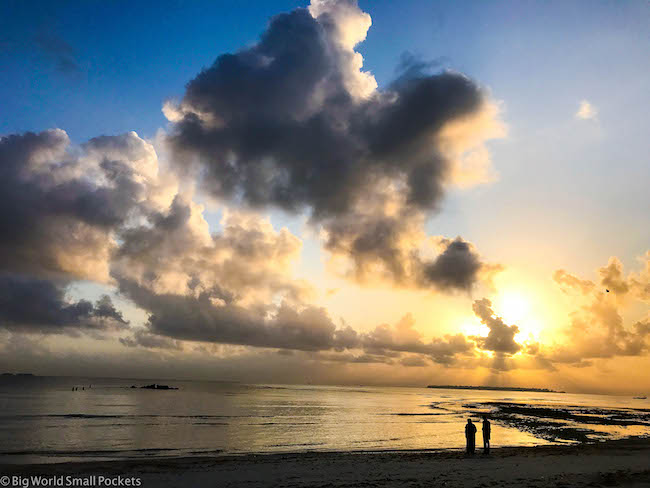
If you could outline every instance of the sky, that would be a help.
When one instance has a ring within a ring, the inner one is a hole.
[[[636,394],[650,389],[650,164],[647,132],[650,72],[647,62],[650,8],[646,2],[467,2],[315,0],[308,2],[4,2],[0,8],[0,203],[3,207],[0,222],[0,370],[46,374],[186,378],[278,383],[421,385],[443,383],[546,387],[570,391]]]

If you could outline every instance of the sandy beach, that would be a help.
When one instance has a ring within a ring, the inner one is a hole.
[[[132,477],[140,480],[140,487],[194,487],[213,486],[236,487],[403,487],[436,486],[445,487],[583,487],[618,486],[633,487],[650,486],[650,438],[606,442],[588,445],[493,449],[489,456],[478,453],[470,457],[459,451],[416,451],[307,453],[179,458],[99,462],[1,466],[0,471],[3,476],[71,476],[84,478],[95,475],[114,479]]]

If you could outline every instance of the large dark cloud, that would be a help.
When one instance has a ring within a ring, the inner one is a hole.
[[[270,307],[244,307],[234,303],[215,305],[213,298],[224,299],[215,292],[202,292],[198,297],[166,294],[158,295],[131,282],[120,282],[120,289],[130,297],[137,305],[150,312],[148,327],[151,333],[184,340],[304,350],[317,350],[333,348],[335,344],[335,326],[323,308],[307,307],[299,310],[284,304],[270,314]]]
[[[425,258],[414,246],[422,240],[423,214],[405,208],[396,215],[386,215],[380,211],[353,211],[347,214],[327,220],[325,246],[328,251],[337,256],[343,255],[352,262],[352,274],[360,282],[380,276],[401,286],[432,288],[449,292],[457,290],[468,291],[479,279],[482,272],[489,270],[489,265],[483,263],[476,249],[468,242],[459,237],[454,240],[439,239],[440,254],[433,258]],[[383,195],[378,206],[389,206],[391,195]]]
[[[112,159],[101,153],[102,139],[92,140],[85,146],[85,158],[66,152],[70,141],[63,130],[50,130],[43,132],[0,137],[0,250],[0,269],[32,273],[36,275],[63,275],[84,278],[97,278],[102,272],[106,275],[108,255],[112,246],[110,232],[123,225],[145,192],[143,185],[136,180],[133,169],[124,160]],[[123,144],[134,138],[144,144],[137,136],[129,134],[113,138],[113,144]]]
[[[113,235],[136,215],[147,215],[150,211],[149,194],[155,186],[151,165],[156,163],[154,149],[134,133],[93,139],[80,148],[70,151],[68,137],[62,129],[0,137],[0,265],[6,326],[16,330],[23,328],[27,331],[53,331],[74,328],[101,328],[108,322],[126,324],[121,315],[106,296],[94,305],[84,300],[68,304],[64,299],[65,290],[72,281],[80,279],[108,282],[111,254],[117,245]]]
[[[346,213],[367,187],[368,178],[384,175],[404,178],[409,202],[417,206],[429,208],[439,202],[446,163],[436,152],[432,139],[445,122],[471,114],[480,108],[484,96],[475,84],[461,74],[445,73],[430,76],[420,75],[393,85],[391,90],[362,101],[354,100],[343,85],[338,59],[330,52],[325,27],[304,8],[274,18],[257,45],[239,52],[220,56],[214,64],[189,83],[182,105],[188,111],[176,124],[171,139],[177,148],[198,153],[207,165],[209,190],[220,196],[237,196],[254,205],[274,204],[287,209],[310,207],[316,216]],[[319,91],[324,98],[316,103]]]
[[[59,333],[82,329],[125,328],[128,323],[114,306],[109,296],[104,295],[94,304],[86,300],[70,301],[65,298],[65,286],[51,281],[20,275],[2,273],[0,277],[0,327],[10,330],[49,333]]]
[[[439,206],[450,170],[450,161],[438,143],[442,129],[451,123],[476,116],[487,104],[485,95],[475,83],[461,74],[450,72],[431,74],[421,71],[426,64],[415,62],[403,69],[403,74],[384,91],[369,90],[375,79],[360,69],[360,55],[352,50],[355,43],[363,39],[371,21],[351,0],[312,3],[311,10],[301,9],[274,17],[257,44],[233,54],[224,54],[188,84],[182,102],[164,109],[174,124],[169,138],[181,161],[199,159],[204,187],[214,195],[257,207],[274,206],[291,211],[308,211],[314,224],[323,226],[327,232],[326,249],[349,257],[357,277],[368,274],[368,262],[379,264],[380,274],[396,282],[405,282],[405,268],[413,267],[407,280],[420,286],[431,286],[446,290],[467,290],[476,280],[482,263],[459,242],[450,246],[448,253],[435,263],[413,261],[418,245],[411,231],[422,228],[426,213]]]
[[[435,284],[438,288],[445,289],[464,289],[468,290],[477,279],[482,264],[476,252],[472,249],[470,244],[464,241],[460,238],[450,241],[444,251],[434,261],[424,264],[424,276],[427,281]]]

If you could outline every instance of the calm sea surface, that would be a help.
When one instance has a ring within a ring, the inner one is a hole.
[[[478,419],[477,412],[491,410],[490,401],[548,408],[576,407],[594,417],[591,407],[639,412],[650,408],[650,401],[625,397],[547,393],[454,390],[438,390],[423,388],[351,387],[268,385],[189,381],[43,377],[24,379],[1,377],[0,382],[0,463],[61,461],[83,459],[115,459],[139,457],[284,452],[324,450],[459,449],[464,447],[464,425],[468,416]],[[493,418],[492,447],[541,445],[560,441],[541,437],[525,427],[527,416],[522,416],[522,429],[515,425],[518,413],[505,423]],[[589,433],[595,439],[650,434],[650,425],[607,425],[550,419]],[[131,385],[141,386],[152,383],[168,384],[180,388],[172,391],[132,389]]]

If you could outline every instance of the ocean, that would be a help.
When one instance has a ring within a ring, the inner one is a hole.
[[[482,447],[480,415],[487,412],[492,423],[492,447],[525,446],[592,441],[650,435],[650,400],[629,397],[580,394],[359,386],[253,385],[226,382],[54,377],[19,378],[3,376],[0,380],[0,463],[59,462],[77,460],[101,460],[174,456],[193,456],[312,451],[346,451],[464,449],[464,425],[469,417],[478,423],[477,447]],[[139,388],[150,383],[174,386],[178,390],[152,390]]]

